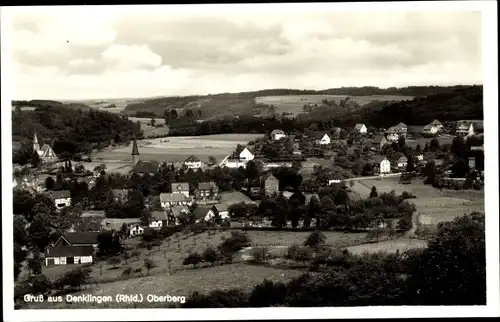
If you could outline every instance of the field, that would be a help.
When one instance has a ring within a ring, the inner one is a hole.
[[[251,239],[254,246],[289,246],[293,244],[303,244],[310,232],[292,232],[282,231],[278,232],[268,231],[247,231],[248,235]],[[326,244],[331,245],[337,242],[359,239],[365,237],[367,233],[346,233],[340,232],[327,231],[323,232],[326,238]]]
[[[262,96],[255,99],[257,103],[272,105],[276,107],[275,111],[278,115],[284,112],[295,114],[303,113],[303,106],[307,104],[320,104],[323,99],[334,100],[338,103],[341,100],[345,99],[348,95],[289,95],[285,96]],[[361,105],[369,103],[372,101],[393,101],[410,100],[414,97],[406,96],[380,95],[374,95],[372,96],[349,96],[351,100]]]
[[[137,142],[141,160],[155,160],[161,162],[165,161],[170,162],[182,162],[190,155],[196,155],[203,161],[207,161],[209,156],[213,156],[219,162],[229,154],[232,153],[238,144],[246,145],[249,141],[254,140],[262,135],[258,134],[224,134],[222,135],[194,136],[186,137],[172,137],[141,140]],[[93,154],[94,159],[125,161],[131,160],[131,146],[100,152]]]
[[[370,192],[372,186],[376,186],[378,193],[394,191],[399,195],[404,191],[410,192],[418,198],[409,200],[416,206],[422,224],[430,224],[434,225],[442,221],[447,221],[452,220],[456,217],[476,211],[484,212],[484,191],[476,191],[471,190],[467,191],[443,190],[436,189],[428,185],[424,185],[422,180],[413,180],[411,184],[406,185],[399,183],[399,178],[388,178],[384,179],[375,179],[356,181],[351,190],[358,193],[365,198],[369,196]]]
[[[412,148],[412,149],[416,148],[417,145],[421,145],[420,146],[422,150],[428,142],[429,143],[432,139],[433,138],[419,138],[421,139],[411,140],[413,139],[408,139],[405,141],[406,145]],[[437,138],[437,141],[438,139],[440,145],[449,144],[453,143],[452,142],[454,137],[452,136],[442,136]]]
[[[395,240],[383,241],[376,243],[352,246],[347,248],[351,253],[357,255],[361,255],[366,252],[370,253],[381,252],[385,252],[392,253],[398,251],[403,252],[406,250],[417,248],[422,248],[427,246],[426,242],[422,240],[416,239],[404,238],[400,238]]]

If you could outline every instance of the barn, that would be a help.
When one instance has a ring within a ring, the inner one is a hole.
[[[48,247],[46,251],[45,262],[46,266],[60,265],[77,264],[92,263],[93,261],[94,248],[91,246],[58,246],[56,247]]]

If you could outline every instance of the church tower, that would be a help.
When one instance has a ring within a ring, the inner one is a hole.
[[[135,137],[133,141],[132,154],[131,152],[132,158],[132,168],[134,168],[139,161],[139,153],[137,143]]]
[[[36,131],[34,134],[33,143],[33,148],[35,152],[36,150],[37,154],[39,150],[40,152],[40,147],[37,136]]]

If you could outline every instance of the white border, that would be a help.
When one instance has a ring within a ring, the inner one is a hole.
[[[2,182],[3,242],[4,320],[9,321],[58,321],[97,320],[113,321],[118,317],[128,321],[148,319],[152,320],[251,319],[275,319],[284,318],[293,319],[353,318],[466,317],[478,317],[499,316],[499,251],[498,247],[499,235],[498,180],[498,70],[496,1],[448,1],[444,2],[394,2],[380,3],[366,2],[362,3],[280,4],[202,5],[176,6],[100,6],[101,10],[109,9],[113,12],[130,12],[136,14],[154,11],[185,12],[216,12],[234,10],[248,12],[260,12],[264,10],[274,12],[292,11],[297,12],[334,10],[339,11],[432,11],[478,10],[483,14],[483,36],[484,100],[485,146],[486,199],[485,204],[486,214],[487,292],[487,307],[380,307],[346,308],[311,308],[213,309],[172,309],[167,312],[161,309],[148,309],[134,310],[126,309],[78,310],[13,310],[13,271],[12,260],[13,256],[12,237],[12,191],[11,187],[12,169],[11,155],[12,151],[11,132],[10,76],[9,17],[13,11],[35,11],[39,13],[44,10],[69,9],[66,7],[1,7],[1,51],[2,153]],[[73,6],[72,10],[97,10],[93,7]]]

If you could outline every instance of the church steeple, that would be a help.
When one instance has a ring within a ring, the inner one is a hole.
[[[38,152],[40,150],[40,146],[38,140],[36,132],[34,132],[33,143],[33,147],[34,151]]]
[[[135,137],[134,137],[133,141],[132,154],[131,152],[132,158],[132,167],[136,167],[135,166],[139,161],[139,153],[137,143]]]

